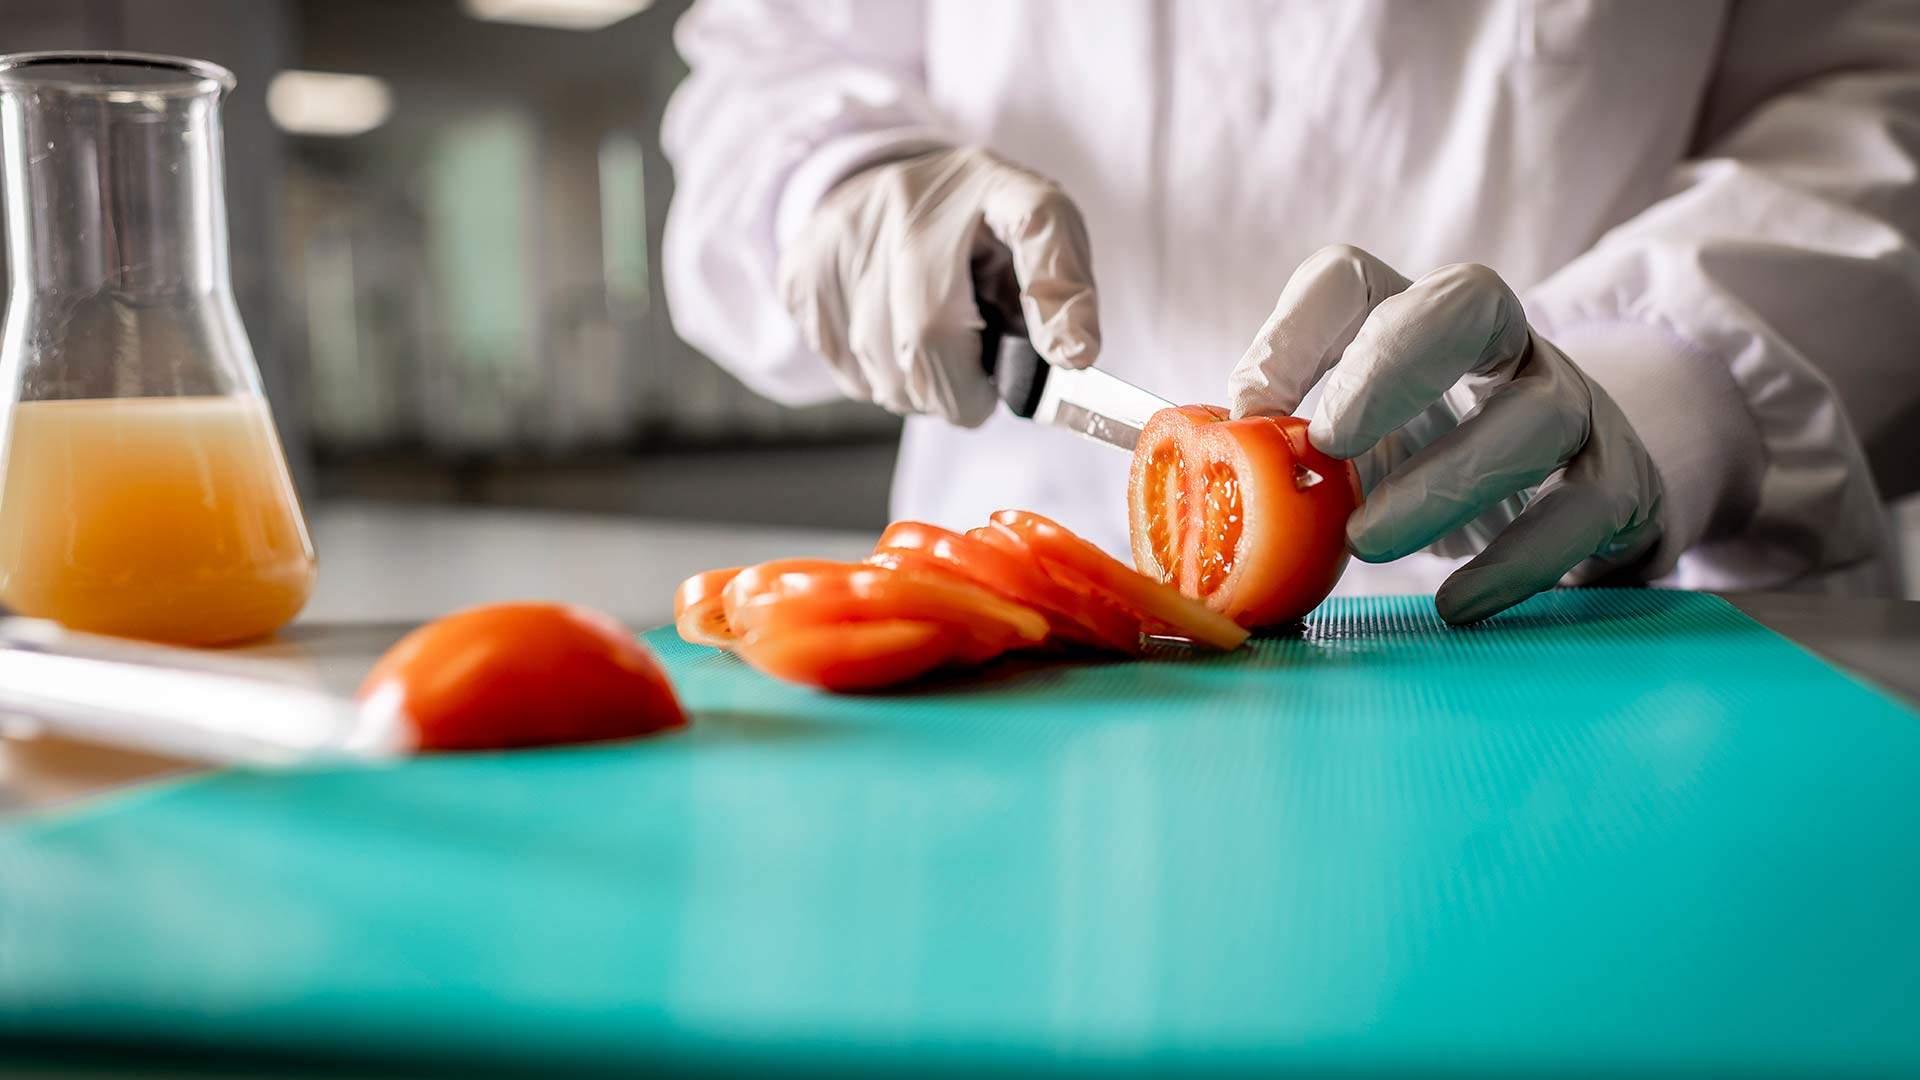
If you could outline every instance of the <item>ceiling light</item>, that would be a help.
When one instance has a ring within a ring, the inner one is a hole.
[[[267,106],[274,122],[286,132],[301,135],[343,137],[361,134],[383,125],[392,112],[392,94],[386,82],[373,76],[291,70],[278,73],[267,87]]]
[[[461,0],[462,9],[469,15],[479,20],[579,31],[599,30],[638,13],[650,6],[653,0]]]

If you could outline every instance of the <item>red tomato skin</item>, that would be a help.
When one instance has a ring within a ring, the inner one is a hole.
[[[745,570],[725,589],[729,625],[741,636],[801,629],[816,625],[881,620],[932,621],[956,626],[975,638],[974,659],[983,660],[1010,648],[1040,644],[1047,636],[1048,624],[1041,612],[1007,599],[945,567],[914,559],[894,565],[808,561],[767,564]]]
[[[1191,406],[1161,411],[1150,420],[1136,449],[1129,489],[1131,536],[1136,566],[1146,575],[1169,582],[1244,626],[1255,627],[1292,622],[1306,615],[1331,592],[1346,564],[1345,525],[1361,499],[1358,474],[1351,463],[1329,457],[1311,446],[1306,436],[1307,420],[1295,417],[1252,417],[1234,421],[1216,406]],[[1322,479],[1303,488],[1297,481],[1302,466]]]
[[[1100,597],[1113,604],[1136,614],[1147,629],[1187,637],[1225,651],[1237,648],[1249,636],[1244,628],[1212,611],[1163,582],[1134,570],[1103,552],[1098,547],[1043,516],[1029,511],[1003,510],[992,515],[992,524],[1004,528],[1031,550],[1043,568],[1062,585]]]
[[[956,626],[918,620],[887,619],[800,627],[773,633],[745,635],[735,646],[734,652],[758,671],[781,680],[837,693],[852,693],[881,689],[911,681],[956,660],[964,662],[969,643],[966,633]]]
[[[612,618],[578,606],[525,602],[487,605],[451,614],[412,631],[379,659],[357,693],[363,703],[395,704],[412,724],[420,750],[476,750],[621,739],[680,727],[688,722],[668,680],[651,651]]]
[[[1024,544],[999,545],[972,532],[963,534],[916,521],[898,521],[889,526],[878,542],[873,562],[895,560],[914,565],[934,564],[964,576],[1006,598],[1037,609],[1047,618],[1052,637],[1066,643],[1126,653],[1137,651],[1140,636],[1138,622],[1123,611],[1086,594],[1065,587],[1051,578]]]
[[[1213,425],[1200,435],[1225,460],[1232,460],[1241,482],[1246,518],[1234,573],[1208,604],[1247,626],[1265,626],[1298,621],[1318,606],[1332,592],[1347,564],[1346,524],[1361,500],[1357,469],[1349,462],[1329,457],[1309,444],[1306,420],[1292,416],[1251,418]],[[1301,466],[1323,478],[1303,490],[1295,480]]]

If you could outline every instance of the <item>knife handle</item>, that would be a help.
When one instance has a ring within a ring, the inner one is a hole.
[[[999,396],[1015,416],[1031,420],[1037,410],[1046,382],[1049,365],[1037,352],[1024,334],[1010,331],[1005,323],[989,305],[982,305],[982,314],[986,324],[981,331],[983,368],[996,387]]]

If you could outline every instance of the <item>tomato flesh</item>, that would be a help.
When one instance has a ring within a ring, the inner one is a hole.
[[[1351,463],[1331,458],[1312,447],[1306,437],[1307,421],[1294,417],[1254,417],[1231,421],[1217,406],[1190,406],[1162,411],[1150,419],[1136,448],[1129,492],[1131,535],[1135,565],[1142,573],[1166,583],[1247,627],[1296,621],[1320,603],[1332,589],[1346,563],[1345,527],[1360,498],[1358,475]]]
[[[1092,544],[1039,514],[1005,509],[993,515],[993,523],[1003,526],[1030,550],[1050,576],[1069,587],[1100,595],[1103,599],[1146,620],[1158,632],[1189,638],[1224,650],[1238,647],[1248,636],[1245,628],[1185,596],[1170,586],[1127,567]]]
[[[1153,449],[1145,464],[1147,475],[1143,483],[1143,498],[1147,500],[1146,539],[1156,567],[1176,566],[1181,542],[1180,528],[1186,518],[1182,504],[1184,491],[1180,479],[1185,470],[1178,443],[1170,441]]]
[[[680,636],[689,643],[725,648],[736,636],[725,618],[723,590],[743,568],[734,567],[708,571],[691,576],[682,583],[675,595],[675,626]]]
[[[1199,535],[1206,540],[1195,547],[1195,596],[1213,596],[1233,572],[1240,549],[1244,522],[1244,513],[1238,477],[1229,466],[1221,462],[1209,462],[1204,468],[1201,489],[1202,497]]]
[[[618,622],[597,612],[565,604],[510,603],[484,606],[448,615],[411,632],[380,658],[357,693],[366,708],[399,710],[422,750],[491,749],[624,738],[682,726],[687,721],[665,675],[650,651]]]

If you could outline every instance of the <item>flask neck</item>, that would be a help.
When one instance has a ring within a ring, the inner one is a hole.
[[[133,304],[188,294],[230,293],[219,89],[187,95],[75,93],[57,86],[10,85],[0,92],[0,140],[3,144],[10,268],[15,297],[112,295]]]

